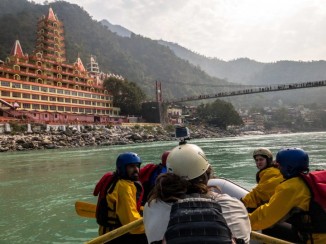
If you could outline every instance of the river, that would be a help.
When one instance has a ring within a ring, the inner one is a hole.
[[[96,198],[92,196],[93,187],[104,173],[115,168],[115,158],[120,152],[131,151],[137,152],[141,157],[144,163],[159,162],[162,152],[170,149],[177,145],[177,141],[170,142],[160,142],[109,147],[19,152],[9,152],[0,154],[1,199],[0,204],[1,213],[0,217],[0,243],[80,243],[85,242],[97,236],[97,226],[95,220],[80,217],[75,213],[74,204],[76,200],[86,201],[96,203]],[[194,140],[189,141],[202,147],[215,170],[217,176],[230,179],[249,189],[254,186],[256,169],[251,154],[254,149],[261,146],[268,147],[275,153],[282,147],[301,147],[310,154],[311,169],[326,168],[326,132],[313,133],[283,134],[274,135],[252,136]]]

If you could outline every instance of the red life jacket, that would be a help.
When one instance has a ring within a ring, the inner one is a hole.
[[[117,219],[110,219],[107,214],[110,210],[107,205],[106,196],[108,193],[112,192],[118,179],[114,172],[109,172],[102,176],[102,177],[97,184],[93,192],[93,195],[98,197],[96,212],[96,219],[98,224],[102,226],[111,227],[113,230],[121,225]],[[153,164],[149,164],[144,167],[140,169],[139,177],[141,183],[146,185],[146,183],[150,181],[150,177],[157,167],[157,165]],[[141,207],[146,201],[147,195],[144,196],[144,189],[140,189],[136,183],[137,193],[137,208],[139,212]]]
[[[305,182],[309,189],[311,193],[311,198],[309,206],[308,214],[309,218],[305,218],[301,221],[296,222],[301,226],[297,228],[302,230],[307,233],[326,233],[326,170],[317,170],[319,171],[314,171],[307,174],[301,174],[301,177]]]
[[[314,171],[307,174],[302,174],[301,176],[309,188],[311,192],[313,200],[322,207],[325,212],[326,212],[326,170],[317,170],[319,171]]]
[[[110,187],[110,189],[111,193],[112,192],[116,183],[118,179],[114,172],[109,172],[102,176],[102,177],[98,183],[97,184],[93,192],[93,195],[98,197],[97,205],[96,210],[96,220],[99,225],[113,229],[117,228],[121,226],[121,224],[118,219],[114,218],[114,219],[109,218],[108,215],[108,211],[110,211],[106,200],[106,196]]]
[[[157,169],[158,165],[151,163],[146,165],[140,169],[139,178],[140,182],[143,184],[149,181],[150,181],[151,176],[153,172]]]

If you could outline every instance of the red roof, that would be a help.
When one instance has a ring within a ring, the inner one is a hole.
[[[86,70],[80,58],[81,57],[78,57],[76,62],[77,64],[78,69],[83,72],[86,71]]]
[[[46,17],[50,20],[57,21],[57,19],[51,7],[49,9],[48,17]]]
[[[19,40],[16,40],[13,47],[12,48],[10,55],[11,56],[15,56],[20,58],[25,57],[25,56],[22,50]]]

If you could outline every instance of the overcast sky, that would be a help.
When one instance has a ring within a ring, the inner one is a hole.
[[[243,57],[265,62],[271,62],[281,60],[300,60],[304,61],[317,60],[326,60],[326,0],[194,0],[71,0],[67,1],[81,6],[96,20],[107,19],[110,23],[120,25],[137,34],[154,39],[162,39],[166,41],[174,42],[186,48],[209,57],[216,57],[227,61]],[[45,0],[34,0],[34,2],[43,3]]]

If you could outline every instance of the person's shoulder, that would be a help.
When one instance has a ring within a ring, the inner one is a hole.
[[[152,211],[156,212],[160,212],[169,213],[172,207],[172,203],[168,203],[160,200],[158,199],[154,199],[149,203],[147,202],[144,207],[144,212],[152,212]]]
[[[210,192],[210,194],[213,198],[215,200],[219,202],[226,201],[235,203],[243,205],[239,199],[238,201],[238,199],[231,196],[227,194],[222,194],[214,192]]]
[[[292,193],[298,190],[300,190],[306,185],[300,177],[294,177],[286,180],[285,180],[278,185],[276,189],[279,191],[283,191],[284,194],[286,194],[286,192]]]
[[[277,168],[273,167],[269,167],[261,171],[260,172],[259,174],[260,178],[267,177],[268,177],[268,178],[277,176],[281,175],[280,170]]]

